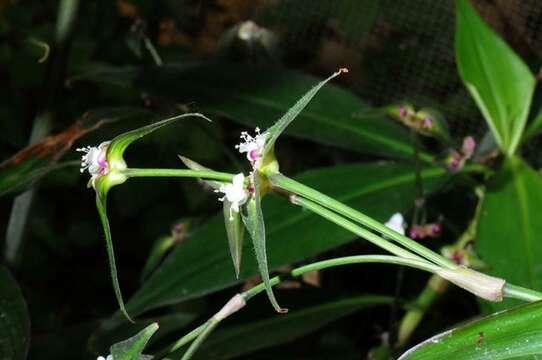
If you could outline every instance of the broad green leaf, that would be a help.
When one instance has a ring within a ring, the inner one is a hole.
[[[490,273],[503,278],[514,284],[538,290],[542,289],[542,227],[539,217],[542,212],[542,177],[520,158],[514,157],[506,160],[503,166],[488,184],[487,193],[483,201],[476,242],[476,248],[483,261],[488,264]],[[510,305],[509,300],[502,303],[490,304],[493,309],[501,309]]]
[[[273,150],[275,142],[282,133],[288,126],[304,109],[321,88],[328,82],[342,73],[349,71],[346,69],[341,69],[326,79],[320,82],[315,86],[313,87],[291,107],[288,110],[276,123],[267,130],[268,136],[266,140],[264,151],[263,150],[264,155]]]
[[[244,207],[246,210],[246,214],[242,213],[243,222],[252,239],[260,275],[265,286],[267,295],[275,310],[280,313],[284,313],[288,310],[280,307],[280,306],[275,298],[270,282],[266,244],[266,232],[264,219],[261,207],[261,197],[262,195],[259,174],[255,171],[251,177],[254,190],[254,192],[252,196]]]
[[[0,265],[0,358],[8,360],[22,360],[26,359],[30,343],[30,320],[25,300],[21,291],[16,281],[7,269]]]
[[[480,17],[467,0],[457,0],[457,16],[455,41],[456,51],[456,57],[460,75],[486,120],[494,135],[502,151],[509,155],[513,154],[516,150],[523,133],[530,107],[535,85],[535,79],[530,70],[522,60]]]
[[[199,352],[195,355],[194,359],[204,359],[208,360],[219,359],[228,359],[251,353],[256,350],[262,349],[290,342],[300,337],[315,331],[334,321],[352,314],[362,309],[382,305],[388,305],[392,303],[393,299],[385,296],[363,295],[300,308],[292,311],[285,315],[259,319],[239,325],[216,330],[202,346]]]
[[[158,323],[154,323],[149,325],[145,328],[132,337],[128,339],[118,343],[112,345],[110,351],[113,356],[113,360],[137,360],[140,358],[141,354],[147,343],[151,337],[159,328]]]
[[[230,254],[224,240],[223,217],[221,213],[194,232],[192,240],[177,247],[154,274],[131,299],[128,305],[130,312],[138,314],[146,310],[200,296],[233,285],[258,273],[258,268],[253,256],[244,256],[239,279],[236,278],[231,266]],[[356,208],[362,208],[366,214],[380,221],[386,221],[392,214],[408,209],[413,203],[415,197],[414,170],[411,165],[390,163],[377,163],[358,165],[345,165],[311,171],[295,178],[299,181],[315,188]],[[312,214],[290,204],[283,198],[267,196],[262,204],[266,220],[267,250],[270,269],[275,269],[285,264],[296,262],[345,243],[354,238],[350,233]],[[424,187],[429,194],[450,177],[443,168],[427,168],[422,171]],[[243,252],[250,252],[249,245],[245,243]]]
[[[416,346],[402,355],[400,359],[407,360],[429,360],[433,359],[476,360],[488,359],[495,360],[515,358],[529,355],[542,354],[542,302],[536,302],[511,309],[507,311],[494,314],[484,318],[447,331],[435,336]]]
[[[198,107],[206,112],[226,116],[245,125],[264,129],[270,127],[294,105],[304,93],[318,82],[317,78],[279,67],[255,66],[219,62],[215,63],[171,64],[158,68],[139,68],[105,69],[78,77],[101,83],[116,79],[126,87],[134,87],[153,95],[162,96],[183,103],[196,102]],[[407,132],[398,125],[381,114],[359,115],[367,112],[368,105],[352,93],[330,83],[320,90],[318,95],[297,118],[285,133],[354,151],[396,157],[410,157],[413,152]],[[423,160],[431,160],[430,154],[422,153]]]
[[[242,256],[244,235],[244,229],[240,214],[236,212],[231,213],[230,209],[231,203],[226,199],[224,199],[223,210],[225,227],[231,256],[235,271],[236,277],[239,277]]]

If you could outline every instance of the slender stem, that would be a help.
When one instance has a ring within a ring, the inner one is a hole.
[[[421,256],[443,267],[451,269],[455,269],[457,265],[448,259],[440,255],[407,237],[400,234],[368,216],[320,192],[302,184],[281,174],[275,174],[268,177],[272,185],[292,193],[300,195],[319,204],[326,208],[351,219],[396,241]],[[379,246],[384,243],[390,243],[382,239]]]
[[[340,215],[339,215],[312,201],[299,196],[295,196],[290,200],[295,204],[301,206],[319,215],[365,239],[397,256],[411,259],[424,260],[423,258],[405,249],[400,247],[365,229]]]
[[[129,168],[121,171],[122,174],[130,178],[133,177],[181,177],[200,178],[212,180],[231,182],[235,175],[230,173],[218,172],[210,170],[201,170],[179,169],[161,169],[147,168],[143,169],[137,168]]]
[[[197,338],[207,326],[207,322],[206,322],[182,337],[182,338],[178,340],[174,343],[166,348],[162,350],[157,354],[155,356],[156,359],[160,359],[164,357],[169,353],[173,352]]]
[[[203,331],[199,335],[184,354],[180,360],[189,360],[194,354],[198,349],[203,342],[219,323],[220,321],[214,318],[212,318],[203,325],[204,327]]]
[[[542,300],[542,293],[538,291],[507,283],[503,290],[503,295],[506,297],[518,299],[530,302]]]
[[[413,259],[387,255],[361,255],[357,256],[350,256],[331,259],[317,262],[293,269],[289,274],[290,276],[297,277],[310,271],[321,270],[333,267],[340,266],[363,263],[383,263],[407,266],[434,273],[439,268],[436,266],[431,264],[424,260]],[[265,290],[265,285],[262,283],[241,294],[245,300],[249,300],[256,295]],[[280,276],[276,276],[271,279],[270,282],[272,286],[276,285],[281,282]]]

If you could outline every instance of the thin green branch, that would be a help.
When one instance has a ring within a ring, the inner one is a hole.
[[[293,269],[289,274],[291,277],[298,277],[308,272],[340,266],[364,263],[383,263],[407,266],[434,273],[439,268],[436,266],[431,264],[424,260],[412,259],[388,255],[360,255],[356,256],[351,256],[343,257],[320,261]],[[242,294],[243,298],[247,301],[256,295],[265,290],[265,285],[262,283],[248,290]],[[281,278],[279,276],[275,276],[270,281],[271,285],[274,286],[281,282]]]
[[[454,269],[458,266],[448,259],[440,255],[411,239],[400,234],[368,216],[316,190],[306,186],[281,174],[275,174],[268,177],[273,186],[304,197],[326,208],[361,224],[380,233],[406,247],[417,254],[443,267],[450,269]],[[384,243],[391,244],[387,241],[383,240],[379,242],[379,246],[384,245]]]
[[[137,168],[130,168],[119,171],[128,178],[137,177],[181,177],[198,178],[212,180],[231,182],[235,175],[230,173],[218,172],[210,170],[201,170],[179,169],[161,169],[147,168],[143,169]]]

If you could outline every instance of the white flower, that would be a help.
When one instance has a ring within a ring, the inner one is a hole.
[[[385,226],[401,234],[401,235],[405,235],[405,224],[404,219],[401,213],[395,213],[395,214],[391,216],[389,220],[385,223]]]
[[[221,185],[219,189],[214,192],[219,192],[224,194],[223,198],[219,198],[219,201],[223,201],[226,200],[231,203],[230,210],[230,221],[234,220],[233,219],[233,211],[238,213],[240,210],[240,206],[244,204],[247,200],[249,195],[244,183],[245,177],[243,173],[238,173],[240,174],[235,175],[231,183]]]
[[[250,135],[246,132],[242,132],[241,135],[242,142],[234,147],[239,150],[240,153],[246,153],[247,158],[252,164],[254,168],[259,168],[259,161],[262,157],[267,135],[267,133],[260,134],[260,128],[255,129],[256,134],[254,137]]]
[[[87,169],[91,177],[89,182],[89,186],[91,185],[95,188],[95,182],[99,177],[108,173],[109,171],[108,164],[106,156],[108,145],[109,147],[110,141],[106,142],[102,142],[99,146],[95,147],[91,147],[89,146],[81,148],[77,148],[76,151],[85,153],[82,157],[81,167],[80,172],[82,173]]]
[[[102,356],[100,356],[96,359],[99,360],[113,360],[113,356],[111,355],[107,355],[107,357],[105,358]]]

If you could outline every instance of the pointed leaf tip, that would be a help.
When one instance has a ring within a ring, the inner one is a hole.
[[[146,345],[149,340],[158,329],[160,327],[156,322],[149,325],[135,335],[126,340],[117,343],[111,346],[110,352],[115,360],[138,360],[140,357]]]
[[[242,254],[244,237],[244,228],[242,223],[240,214],[234,211],[230,216],[231,203],[226,199],[224,199],[223,208],[224,220],[230,251],[230,253],[234,267],[237,280],[239,278]],[[233,219],[229,218],[233,215]]]
[[[102,224],[105,236],[106,244],[106,249],[109,261],[110,270],[114,292],[121,312],[131,323],[135,323],[128,314],[124,303],[119,283],[114,252],[109,222],[107,215],[106,206],[107,192],[96,191],[96,202],[97,208]]]
[[[311,89],[292,106],[278,121],[267,130],[268,136],[263,153],[265,158],[267,154],[271,152],[274,146],[274,144],[280,135],[308,104],[321,88],[328,82],[342,73],[348,73],[348,68],[340,68],[340,69],[327,78],[316,85]]]

